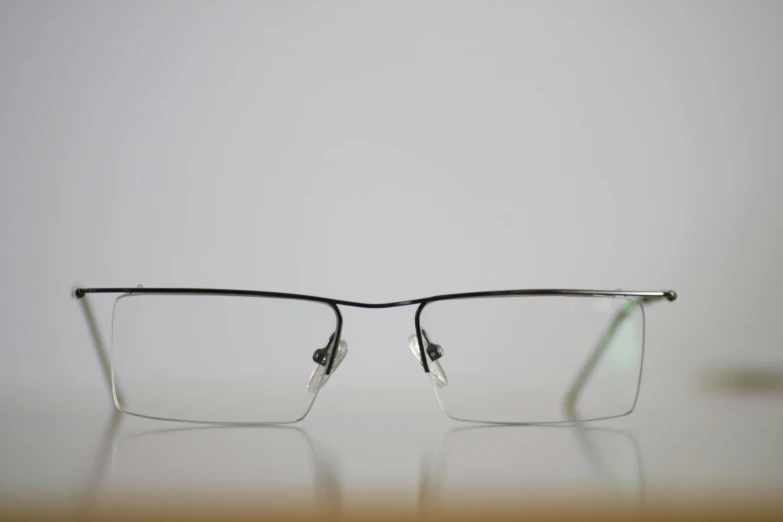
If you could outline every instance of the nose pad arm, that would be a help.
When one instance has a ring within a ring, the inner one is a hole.
[[[317,349],[313,355],[313,360],[318,363],[311,375],[307,387],[309,392],[316,393],[325,385],[331,375],[333,375],[346,355],[348,350],[348,345],[346,341],[342,340],[338,343],[333,366],[331,374],[327,376],[326,371],[330,354],[331,338],[329,344],[326,348]]]
[[[448,384],[448,379],[438,359],[444,355],[443,348],[439,345],[430,343],[425,334],[425,341],[427,345],[424,350],[428,360],[429,372],[430,377],[437,387],[442,388]],[[412,352],[418,362],[423,366],[421,358],[421,352],[417,336],[413,334],[408,337],[408,342]]]

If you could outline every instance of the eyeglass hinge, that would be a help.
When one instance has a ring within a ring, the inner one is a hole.
[[[327,365],[329,358],[329,345],[327,347],[316,349],[313,354],[313,361],[320,365],[325,366]]]
[[[330,349],[332,345],[334,338],[335,333],[332,333],[329,338],[325,347],[321,348],[315,350],[313,354],[313,361],[322,366],[327,366],[330,356]]]
[[[426,353],[431,361],[435,361],[443,356],[444,352],[441,346],[436,344],[429,344],[426,349]]]

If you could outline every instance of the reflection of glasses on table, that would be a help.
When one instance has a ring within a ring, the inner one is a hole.
[[[423,512],[437,512],[451,509],[462,502],[467,494],[473,502],[481,500],[502,505],[504,509],[529,508],[531,502],[541,501],[542,496],[556,493],[558,498],[587,499],[619,506],[645,506],[645,483],[641,451],[633,434],[629,432],[574,423],[542,427],[490,424],[456,427],[446,432],[434,451],[425,453],[420,470],[419,508]]]
[[[299,421],[306,416],[317,394],[343,361],[347,350],[340,307],[385,308],[417,305],[413,332],[407,341],[418,363],[432,379],[438,399],[448,416],[460,420],[502,423],[549,423],[603,419],[625,415],[634,410],[639,389],[644,351],[644,304],[677,298],[674,291],[516,290],[452,294],[397,302],[373,304],[286,293],[240,290],[138,287],[134,288],[77,288],[73,295],[83,301],[92,329],[96,329],[86,294],[120,294],[114,305],[111,334],[111,354],[106,363],[117,408],[130,414],[160,419],[212,423],[282,423]]]

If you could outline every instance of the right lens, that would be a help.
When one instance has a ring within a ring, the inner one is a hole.
[[[635,405],[641,374],[644,334],[644,316],[641,301],[619,297],[515,296],[442,300],[426,303],[420,314],[421,336],[426,345],[438,344],[439,349],[433,352],[448,379],[447,385],[435,388],[439,399],[447,415],[460,420],[506,423],[541,423],[600,419],[628,414]]]
[[[312,301],[242,296],[134,293],[121,296],[115,303],[112,334],[112,372],[120,408],[130,413],[157,418],[203,422],[250,423],[278,423],[299,421],[308,411],[316,395],[308,389],[309,379],[317,364],[313,360],[314,350],[325,347],[337,327],[337,313],[330,305]]]

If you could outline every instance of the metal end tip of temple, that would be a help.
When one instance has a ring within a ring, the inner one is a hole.
[[[665,298],[669,301],[675,301],[677,298],[677,293],[674,291],[666,291],[665,294]]]
[[[80,299],[84,297],[86,293],[84,289],[80,288],[76,288],[71,292],[72,297],[76,299]]]

